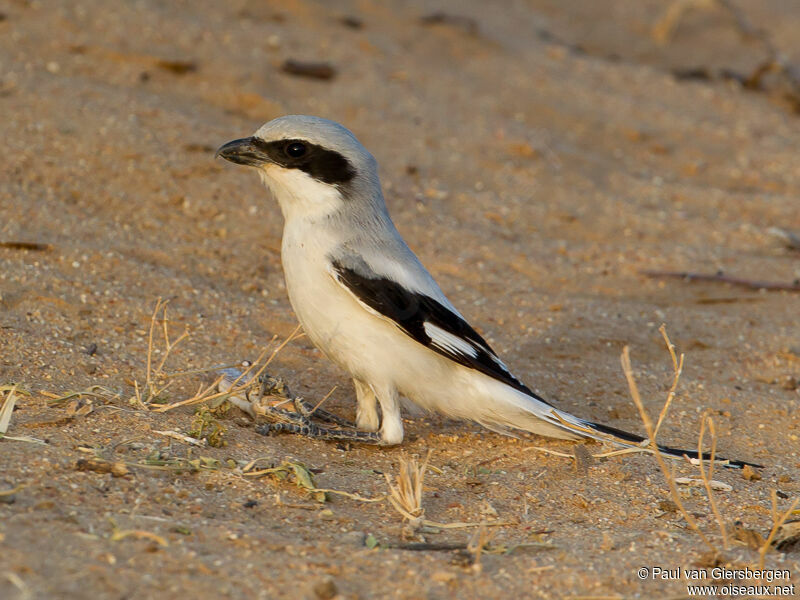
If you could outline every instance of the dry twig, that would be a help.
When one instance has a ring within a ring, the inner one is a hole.
[[[110,541],[120,541],[129,537],[133,537],[139,539],[144,539],[152,541],[161,546],[165,547],[169,546],[168,541],[163,537],[154,533],[143,530],[122,530],[118,528],[115,522],[111,519],[110,520],[112,527],[112,532],[109,538]]]
[[[488,532],[485,522],[481,522],[479,528],[471,538],[467,545],[467,551],[471,554],[473,559],[471,567],[476,573],[482,571],[481,559],[481,555],[489,543],[495,536],[497,531]]]
[[[713,421],[710,416],[704,414],[701,420],[701,425],[698,440],[698,465],[703,482],[707,493],[707,497],[713,513],[717,521],[723,541],[723,549],[728,549],[728,539],[725,524],[717,505],[712,489],[712,479],[715,462],[715,458],[717,439]],[[707,473],[703,465],[703,443],[706,427],[707,423],[711,438],[711,449],[709,457],[709,465]]]
[[[153,433],[165,436],[194,446],[203,447],[207,446],[207,441],[204,439],[199,439],[182,434],[178,432],[169,430],[167,431],[163,431],[153,430]]]
[[[230,388],[224,392],[214,392],[225,375],[218,376],[213,383],[200,391],[190,398],[177,402],[152,409],[156,412],[166,412],[182,406],[192,405],[228,397],[236,394],[245,393],[250,389],[256,388],[259,384],[259,378],[279,352],[289,343],[297,337],[301,327],[299,324],[288,337],[272,351],[268,358],[264,359],[268,351],[268,347],[264,349],[257,359],[246,368],[233,382]]]
[[[174,349],[179,343],[189,336],[187,329],[174,341],[170,341],[169,330],[169,320],[167,314],[167,305],[169,301],[158,298],[151,317],[148,338],[148,346],[144,389],[140,391],[138,382],[134,382],[134,395],[130,401],[141,408],[146,409],[166,391],[172,382],[167,380],[162,386],[160,382],[167,378],[163,370],[167,360]],[[163,335],[164,351],[160,362],[157,367],[153,368],[154,340],[154,335],[159,317],[159,312]]]
[[[651,419],[644,407],[641,398],[634,376],[630,360],[629,347],[625,345],[621,357],[622,367],[629,386],[631,396],[639,412],[647,433],[650,447],[657,461],[669,488],[671,497],[689,527],[697,533],[713,553],[718,554],[717,549],[699,527],[693,516],[686,510],[680,497],[674,477],[667,466],[665,460],[659,451],[655,436],[656,432]]]
[[[674,374],[672,383],[666,400],[659,415],[656,425],[653,432],[653,439],[657,436],[659,430],[665,418],[669,408],[675,396],[677,387],[683,370],[684,360],[684,355],[682,352],[679,358],[676,356],[675,347],[671,342],[667,333],[665,323],[658,328],[665,342],[672,361]]]

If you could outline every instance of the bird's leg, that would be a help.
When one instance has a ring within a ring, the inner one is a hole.
[[[373,432],[378,431],[380,424],[377,409],[377,402],[375,394],[371,386],[357,379],[353,379],[357,398],[356,424],[359,430]]]
[[[400,410],[399,395],[395,387],[391,385],[387,385],[381,388],[373,388],[381,407],[382,416],[381,427],[379,433],[382,445],[396,445],[402,442],[404,435],[403,427]]]

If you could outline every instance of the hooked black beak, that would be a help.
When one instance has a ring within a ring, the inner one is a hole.
[[[268,155],[261,147],[264,143],[254,137],[249,137],[231,141],[220,147],[216,152],[215,157],[221,157],[231,162],[238,164],[257,167],[262,165],[270,160]]]

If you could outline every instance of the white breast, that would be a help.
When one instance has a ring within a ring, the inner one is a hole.
[[[289,297],[295,313],[312,343],[334,362],[348,371],[352,376],[371,382],[397,382],[405,370],[400,364],[409,353],[405,345],[417,345],[392,323],[367,311],[349,292],[336,281],[329,269],[328,251],[335,246],[335,240],[326,237],[325,230],[300,221],[291,221],[285,226],[282,247],[282,258]]]

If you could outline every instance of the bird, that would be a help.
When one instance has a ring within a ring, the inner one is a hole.
[[[646,446],[648,438],[575,416],[551,404],[515,376],[485,340],[462,316],[401,236],[387,210],[378,173],[378,162],[348,129],[333,121],[316,116],[286,115],[267,122],[251,136],[230,141],[219,148],[215,156],[239,165],[255,168],[270,195],[277,201],[284,219],[281,258],[289,301],[307,337],[323,354],[351,376],[356,393],[356,432],[347,432],[342,439],[359,439],[387,446],[400,444],[404,437],[400,398],[405,398],[425,410],[477,423],[493,431],[511,435],[518,430],[548,437],[573,440],[592,438],[625,447]],[[698,461],[699,452],[658,446],[661,455]],[[310,435],[321,432],[302,419],[297,423],[282,428]],[[748,462],[719,459],[724,465],[742,468]]]

